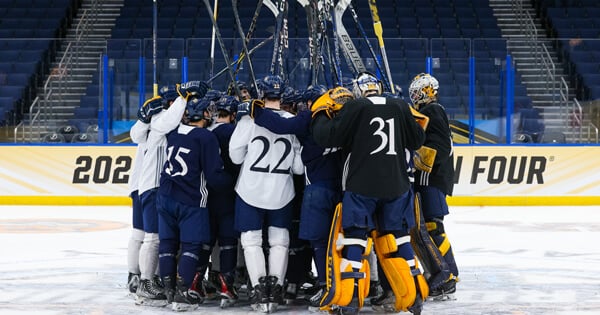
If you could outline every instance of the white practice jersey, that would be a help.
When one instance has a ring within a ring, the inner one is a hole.
[[[145,154],[147,137],[149,131],[150,125],[137,120],[130,130],[130,135],[132,142],[137,144],[136,153],[134,157],[133,164],[133,168],[129,178],[128,184],[130,191],[130,193],[138,190],[139,184],[139,179],[142,167],[144,154]]]
[[[300,156],[301,146],[296,136],[288,134],[284,135],[275,134],[262,127],[256,125],[250,117],[244,116],[237,124],[229,144],[229,153],[233,163],[242,164],[240,174],[237,181],[235,189],[239,196],[247,203],[255,207],[265,209],[280,209],[290,202],[295,196],[292,174],[303,174],[304,168]],[[280,115],[287,118],[294,116],[284,111],[274,111]]]
[[[146,152],[144,156],[139,182],[139,195],[149,190],[159,187],[160,179],[160,175],[166,159],[166,144],[167,146],[166,134],[177,127],[180,122],[186,107],[186,101],[179,96],[168,109],[154,115],[151,120],[150,127],[146,143]]]

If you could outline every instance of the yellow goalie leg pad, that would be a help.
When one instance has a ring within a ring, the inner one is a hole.
[[[410,267],[407,261],[400,257],[390,257],[390,254],[397,252],[397,241],[393,234],[387,234],[380,237],[375,230],[373,235],[375,246],[375,251],[377,255],[378,261],[394,293],[396,300],[394,305],[396,312],[403,311],[407,311],[415,303],[416,295],[416,284]],[[428,287],[424,278],[419,281],[419,286],[423,285]]]
[[[354,292],[354,284],[356,280],[358,284],[358,289],[359,307],[363,307],[364,299],[369,293],[370,272],[367,257],[372,245],[370,237],[367,241],[356,239],[345,239],[341,227],[341,212],[342,207],[340,202],[336,208],[330,230],[330,235],[328,245],[326,292],[320,302],[320,310],[332,311],[332,305],[343,306],[347,306],[351,302]],[[342,250],[345,245],[359,245],[365,248],[365,253],[359,267],[353,266],[352,262],[342,257]],[[354,272],[352,268],[358,268],[359,272]]]

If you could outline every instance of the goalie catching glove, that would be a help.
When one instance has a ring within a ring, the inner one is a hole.
[[[203,98],[209,89],[209,87],[207,83],[203,81],[188,81],[177,85],[177,93],[183,98],[187,101],[189,101],[189,97],[191,96],[199,98]]]
[[[150,123],[151,119],[153,115],[162,111],[163,109],[163,101],[160,96],[156,96],[144,102],[143,106],[139,108],[137,115],[138,119],[144,123]]]
[[[347,89],[343,87],[337,87],[329,90],[321,96],[312,104],[310,109],[312,113],[313,119],[318,113],[322,112],[326,114],[329,119],[333,118],[334,114],[341,110],[346,102],[355,98],[352,93]]]

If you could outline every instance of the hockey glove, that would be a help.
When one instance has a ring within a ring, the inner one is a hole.
[[[250,100],[245,102],[239,103],[237,107],[236,120],[240,120],[243,116],[248,115],[253,119],[255,114],[256,110],[260,110],[265,107],[264,106],[264,102],[261,100],[253,99],[255,100]]]
[[[426,146],[421,146],[417,151],[416,149],[413,159],[414,164],[416,168],[424,172],[429,173],[432,171],[433,166],[437,152],[438,151],[434,149]]]
[[[413,116],[413,117],[416,121],[423,129],[424,130],[426,130],[429,122],[429,117],[425,116],[427,115],[422,114],[415,109],[411,106],[409,104],[409,107]]]
[[[149,99],[144,103],[142,107],[139,108],[137,115],[138,119],[144,123],[150,123],[151,119],[153,115],[162,111],[163,109],[163,102],[161,96],[156,96],[150,99]]]
[[[334,103],[329,94],[330,93],[326,93],[321,96],[314,102],[312,104],[310,109],[312,113],[313,120],[318,114],[323,113],[330,119],[332,119],[334,114]]]
[[[187,101],[189,100],[189,97],[201,98],[205,96],[209,88],[208,84],[203,81],[188,81],[177,86],[177,91],[179,95]]]

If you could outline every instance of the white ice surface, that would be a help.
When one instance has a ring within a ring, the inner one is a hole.
[[[438,302],[426,302],[422,314],[600,314],[600,207],[573,207],[453,207],[446,221],[446,227],[460,270],[460,279],[454,301]],[[174,314],[171,310],[136,306],[126,292],[126,249],[130,231],[131,210],[127,207],[79,206],[64,207],[40,206],[0,206],[0,314]],[[221,310],[214,301],[189,314],[258,314],[246,306]],[[96,219],[114,224],[112,228],[104,231],[86,231]],[[276,314],[310,314],[303,305],[280,309]],[[61,228],[62,224],[66,232],[44,233],[30,226]],[[375,314],[368,306],[360,313]]]

